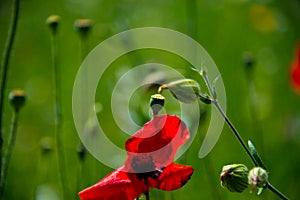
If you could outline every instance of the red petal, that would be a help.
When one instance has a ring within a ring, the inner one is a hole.
[[[132,159],[143,154],[143,157],[151,157],[157,168],[168,165],[174,162],[174,157],[179,147],[185,143],[189,138],[190,134],[184,122],[180,120],[177,116],[163,115],[156,115],[152,120],[144,125],[142,129],[135,133],[135,135],[127,140],[125,146],[128,153],[128,159],[126,163],[129,165],[132,163]]]
[[[293,61],[291,67],[290,76],[291,84],[295,92],[296,92],[300,94],[300,42],[297,47],[295,59]]]
[[[111,200],[132,200],[140,196],[140,195],[148,190],[148,188],[143,180],[138,179],[135,174],[128,173],[124,172],[124,166],[123,166],[113,172],[96,184],[90,187],[85,189],[78,194],[82,200],[105,200],[109,198]]]
[[[292,66],[291,73],[291,82],[292,86],[295,91],[296,92],[300,94],[300,66],[294,66],[293,68]]]
[[[180,188],[187,183],[193,173],[194,169],[190,166],[187,166],[173,163],[165,168],[158,178],[158,179],[149,178],[149,183],[150,187],[154,187],[163,190],[167,191],[179,189]]]

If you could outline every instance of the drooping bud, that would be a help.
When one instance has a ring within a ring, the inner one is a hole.
[[[160,94],[155,94],[151,96],[150,101],[150,106],[153,112],[153,115],[157,115],[159,111],[163,108],[165,99],[165,97]]]
[[[223,166],[222,171],[220,177],[222,187],[227,188],[229,191],[234,192],[241,192],[245,190],[248,186],[248,169],[245,165],[241,164],[233,164],[229,165]]]
[[[58,25],[60,20],[60,16],[56,15],[51,15],[47,18],[46,23],[50,28],[53,34],[56,34]]]
[[[80,36],[83,38],[85,38],[91,29],[92,27],[92,20],[90,19],[77,19],[74,24],[74,26],[75,30],[79,32]]]
[[[161,93],[163,89],[169,89],[175,98],[184,103],[191,103],[198,99],[197,98],[197,97],[200,92],[200,87],[198,83],[195,80],[191,79],[179,79],[181,80],[174,81],[167,84],[165,84],[159,87],[158,92]]]
[[[14,89],[16,90],[12,90],[9,94],[9,100],[11,104],[12,105],[15,112],[18,112],[21,107],[25,104],[25,98],[26,100],[25,93],[23,90],[19,89]]]
[[[254,192],[252,191],[256,188],[260,189],[258,194],[262,193],[260,191],[260,190],[265,187],[268,180],[268,174],[266,170],[260,167],[254,167],[254,168],[250,170],[248,177],[248,181],[251,188],[251,192]]]

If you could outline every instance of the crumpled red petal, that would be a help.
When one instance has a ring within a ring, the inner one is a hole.
[[[157,168],[163,167],[173,163],[175,155],[179,147],[185,143],[189,139],[190,135],[188,130],[184,122],[180,120],[177,116],[165,115],[157,115],[149,122],[144,125],[143,128],[138,131],[130,138],[126,141],[125,146],[128,153],[128,158],[125,165],[129,168],[132,162],[132,159],[142,155],[144,157],[150,157]]]
[[[113,200],[132,200],[138,197],[149,189],[146,185],[144,181],[137,178],[135,174],[129,173],[124,172],[124,166],[122,166],[104,178],[96,184],[90,187],[85,189],[78,194],[81,200],[108,200],[106,199]]]
[[[178,189],[185,185],[193,174],[194,170],[191,166],[187,166],[179,164],[175,164],[173,163],[165,168],[158,178],[158,179],[149,178],[149,186],[151,187],[155,187],[155,188],[167,191],[174,190]]]

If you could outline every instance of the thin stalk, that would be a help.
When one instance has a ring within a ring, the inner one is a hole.
[[[57,60],[57,50],[56,39],[56,35],[54,32],[52,35],[52,51],[53,73],[53,92],[55,103],[55,120],[56,118],[55,125],[55,135],[57,152],[59,169],[60,177],[62,185],[62,188],[64,199],[68,199],[67,196],[67,183],[66,176],[65,159],[63,150],[62,133],[62,117],[61,106],[60,87],[60,83],[59,74],[60,76]]]
[[[4,100],[4,95],[6,87],[7,78],[7,74],[10,56],[16,32],[17,25],[19,13],[19,0],[14,0],[13,3],[13,7],[12,11],[10,27],[9,28],[8,37],[4,51],[3,55],[3,59],[1,65],[2,75],[1,73],[0,103],[0,172],[3,172],[2,171],[2,154],[3,144],[2,123],[3,112]],[[3,178],[1,173],[0,178],[0,182],[4,182],[2,180]],[[1,184],[0,187],[0,191],[4,190],[3,189]]]
[[[79,156],[79,162],[78,169],[77,182],[75,194],[77,199],[78,199],[78,197],[77,192],[80,190],[81,186],[80,188],[81,179],[83,175],[84,164],[85,162],[86,151],[82,141],[80,141],[78,154]],[[84,35],[83,32],[80,32],[80,43],[79,45],[81,62],[83,62],[87,53],[88,45],[88,32],[84,32],[86,33]],[[88,87],[87,82],[88,81],[84,81],[85,88],[84,86],[83,90],[84,89]],[[85,77],[87,80],[87,73]],[[82,29],[79,29],[79,32],[80,30],[82,31]]]
[[[250,152],[240,135],[237,130],[233,125],[222,109],[217,101],[215,100],[216,101],[212,101],[229,126],[238,140],[239,142],[247,153],[249,157],[250,157],[253,162],[255,166],[259,166],[255,159]],[[269,182],[267,182],[267,188],[279,197],[284,200],[288,200],[288,198],[283,194]]]
[[[237,130],[229,119],[224,112],[217,100],[216,100],[212,101],[212,102],[218,110],[222,116],[225,120],[228,125],[234,134],[236,138],[237,138],[239,142],[242,146],[243,148],[246,152],[256,167],[257,165],[258,167],[258,164],[248,148],[240,135]]]
[[[18,111],[14,111],[12,119],[11,129],[10,138],[9,138],[7,150],[5,156],[3,160],[3,167],[1,173],[1,175],[2,177],[0,185],[1,184],[0,198],[3,196],[6,180],[8,172],[8,168],[13,150],[15,145],[16,136],[17,132],[17,127],[19,115],[19,113]]]
[[[255,166],[259,166],[258,165],[255,159],[252,155],[250,151],[240,135],[237,130],[234,126],[232,122],[229,119],[221,107],[218,101],[217,101],[215,92],[210,83],[208,79],[207,75],[205,71],[203,71],[203,77],[205,82],[207,86],[211,96],[213,96],[213,99],[211,99],[212,104],[213,103],[220,113],[225,120],[228,125],[231,129],[235,136],[238,140],[240,144],[241,144],[243,148],[246,152],[247,154],[251,159]]]
[[[146,198],[146,200],[150,200],[150,198],[149,191],[148,191],[144,193]]]
[[[202,77],[203,77],[206,84],[208,88],[209,92],[212,97],[213,98],[205,97],[200,94],[199,97],[201,98],[205,98],[213,103],[220,113],[225,120],[228,125],[229,126],[241,145],[254,164],[255,166],[259,166],[257,162],[253,156],[248,148],[240,135],[237,130],[229,119],[224,112],[217,100],[217,96],[215,92],[208,79],[207,75],[205,71],[202,71],[202,73],[199,72]],[[267,182],[267,188],[279,197],[284,200],[288,200],[288,198],[283,194],[269,182]]]
[[[269,182],[267,182],[267,188],[279,197],[284,200],[288,200],[288,198],[275,187]]]

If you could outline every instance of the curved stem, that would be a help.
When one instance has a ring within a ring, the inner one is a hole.
[[[14,111],[12,121],[11,128],[11,132],[8,144],[8,148],[7,149],[6,154],[3,160],[3,167],[1,173],[2,178],[0,184],[1,185],[0,198],[2,197],[4,190],[5,185],[8,172],[8,168],[13,150],[15,144],[17,129],[17,125],[18,121],[19,113],[18,111]]]
[[[218,101],[217,100],[216,94],[213,88],[210,83],[206,73],[204,70],[202,73],[202,77],[203,77],[206,84],[208,88],[210,95],[214,98],[209,100],[213,103],[220,113],[225,120],[228,125],[229,126],[243,148],[246,152],[247,154],[251,159],[255,166],[259,166],[258,165],[255,159],[252,155],[250,151],[247,147],[245,143],[235,127],[234,126],[232,122],[229,119],[221,107]]]
[[[4,51],[3,58],[1,65],[2,75],[1,73],[0,103],[0,172],[2,172],[2,150],[3,146],[2,125],[3,109],[4,101],[4,96],[6,85],[9,60],[14,40],[16,31],[18,18],[19,14],[19,0],[14,0],[13,3],[13,11],[11,17],[11,22],[9,30],[8,37]],[[1,173],[0,178],[0,182],[4,182],[2,180],[3,178]],[[4,190],[3,189],[1,184],[0,187],[0,191]]]
[[[202,95],[199,95],[199,97],[203,98],[207,98],[209,101],[213,103],[220,113],[225,120],[228,125],[229,126],[243,148],[254,164],[255,166],[259,166],[259,165],[256,160],[253,156],[248,148],[240,135],[237,130],[227,116],[221,107],[217,100],[217,96],[216,93],[210,83],[206,73],[207,72],[203,71],[198,73],[203,77],[212,98],[206,97]],[[272,186],[270,182],[267,182],[267,188],[279,197],[284,200],[285,200],[289,199],[284,195],[277,189],[273,186]]]
[[[237,138],[239,142],[242,146],[244,150],[245,150],[247,154],[250,158],[256,167],[257,165],[258,167],[258,164],[248,148],[247,147],[242,138],[238,132],[237,130],[229,119],[224,112],[221,107],[217,100],[214,100],[212,101],[213,103],[216,107],[225,120],[228,125],[234,134],[236,138]]]

